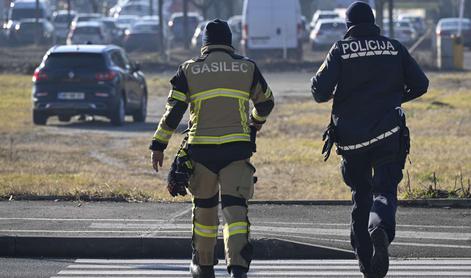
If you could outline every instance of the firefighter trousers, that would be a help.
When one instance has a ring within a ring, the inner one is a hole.
[[[193,161],[194,171],[188,188],[193,198],[193,235],[192,239],[193,249],[193,261],[200,265],[214,265],[217,261],[214,253],[217,240],[219,223],[218,210],[219,198],[221,203],[224,226],[223,230],[225,255],[228,269],[232,266],[241,266],[248,269],[252,258],[252,247],[249,242],[249,235],[250,225],[247,214],[248,210],[247,201],[253,196],[254,188],[253,176],[255,169],[250,163],[248,159],[225,163],[219,169]]]

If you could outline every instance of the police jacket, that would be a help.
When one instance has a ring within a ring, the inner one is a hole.
[[[170,81],[172,88],[169,95],[166,107],[166,112],[162,118],[154,135],[151,147],[152,150],[164,150],[167,145],[172,134],[181,120],[188,106],[190,106],[189,138],[187,143],[194,145],[217,146],[230,143],[245,142],[250,142],[250,120],[257,123],[264,123],[274,105],[274,100],[272,92],[254,62],[242,56],[236,55],[232,47],[223,45],[209,45],[202,48],[202,55],[198,58],[187,61],[180,66],[176,74]],[[253,101],[254,107],[250,112],[249,100]]]
[[[400,119],[396,108],[400,107],[402,103],[412,100],[426,93],[429,82],[424,73],[403,45],[397,41],[380,35],[380,29],[375,24],[361,24],[350,27],[343,40],[337,42],[331,49],[325,61],[317,73],[312,79],[312,93],[316,102],[326,102],[333,98],[332,121],[335,126],[336,142],[338,146],[360,146],[366,142],[375,143],[398,129]]]

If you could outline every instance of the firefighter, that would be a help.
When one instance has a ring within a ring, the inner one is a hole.
[[[366,277],[384,277],[387,273],[389,265],[388,247],[395,237],[395,217],[397,205],[397,187],[403,177],[402,172],[409,149],[409,134],[401,104],[419,97],[427,92],[429,83],[427,77],[403,45],[397,41],[380,35],[380,28],[374,24],[375,20],[372,10],[369,5],[363,2],[355,2],[346,11],[346,22],[348,29],[344,38],[333,45],[325,61],[311,81],[311,90],[316,102],[326,102],[333,98],[331,123],[324,136],[326,143],[323,150],[326,160],[332,147],[336,143],[338,153],[342,156],[341,170],[344,181],[351,189],[353,204],[351,216],[351,243],[359,261],[360,269]]]
[[[193,169],[189,182],[188,190],[193,196],[193,235],[192,240],[193,254],[190,270],[193,277],[214,277],[214,266],[217,262],[214,251],[218,234],[218,204],[220,199],[224,224],[223,231],[227,268],[232,277],[246,277],[252,259],[253,249],[249,241],[250,223],[247,216],[247,202],[254,194],[254,176],[255,169],[250,162],[253,149],[251,138],[251,130],[260,130],[274,106],[273,94],[255,63],[247,58],[234,53],[234,49],[231,45],[232,35],[228,24],[224,21],[217,19],[208,23],[205,27],[200,57],[188,61],[182,64],[170,82],[172,87],[168,98],[167,109],[157,128],[151,144],[153,168],[157,171],[162,166],[164,151],[172,134],[177,127],[188,106],[190,106],[190,117],[188,139],[188,153]],[[253,102],[254,108],[250,111],[249,101]]]

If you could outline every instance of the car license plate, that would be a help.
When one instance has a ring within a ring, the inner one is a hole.
[[[62,92],[58,94],[58,99],[65,100],[81,100],[85,99],[85,93],[81,92]]]

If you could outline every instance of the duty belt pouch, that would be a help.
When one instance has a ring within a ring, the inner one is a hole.
[[[410,133],[409,129],[406,124],[406,118],[404,114],[400,114],[400,144],[399,161],[402,165],[402,169],[404,169],[408,156],[410,152]]]
[[[331,121],[328,126],[325,132],[324,132],[322,140],[324,141],[324,145],[322,151],[322,153],[324,157],[324,161],[327,161],[329,158],[333,147],[336,142],[335,130],[335,126],[331,118]]]
[[[181,145],[171,166],[168,176],[168,189],[170,194],[175,197],[175,196],[179,195],[186,196],[186,189],[189,185],[189,181],[194,169],[192,163],[188,154],[188,134],[184,139]]]
[[[257,151],[256,144],[257,129],[255,127],[251,126],[250,127],[250,140],[253,154],[254,153]]]

